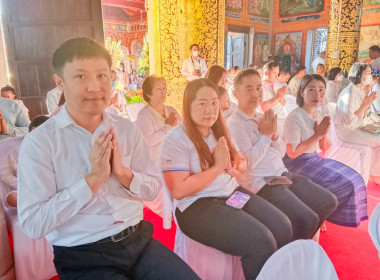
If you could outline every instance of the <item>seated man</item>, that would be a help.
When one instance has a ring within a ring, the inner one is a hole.
[[[0,179],[8,186],[10,191],[6,197],[6,202],[7,206],[13,207],[17,207],[17,170],[19,150],[23,136],[21,136],[20,141],[17,145],[10,149],[6,157],[5,161],[0,170]],[[45,122],[49,118],[45,116],[39,116],[32,120],[29,126],[29,132],[33,130],[40,125]]]
[[[66,41],[53,54],[54,78],[57,85],[65,95],[66,102],[59,114],[49,119],[44,125],[28,134],[21,145],[19,157],[18,192],[18,213],[21,227],[26,234],[33,238],[45,237],[53,245],[55,266],[60,279],[199,279],[195,273],[176,255],[152,237],[153,227],[151,223],[142,220],[143,200],[151,201],[155,199],[163,183],[159,172],[150,157],[149,149],[139,129],[127,119],[105,112],[111,97],[111,58],[107,50],[91,39],[83,38],[77,38]]]
[[[0,97],[0,140],[6,138],[6,137],[21,136],[25,135],[28,131],[29,126],[30,122],[28,118],[24,113],[20,106],[15,102],[7,98]]]
[[[59,106],[59,104],[62,94],[61,90],[57,87],[53,88],[55,89],[50,90],[47,94],[46,103],[49,114],[52,114],[56,111]]]

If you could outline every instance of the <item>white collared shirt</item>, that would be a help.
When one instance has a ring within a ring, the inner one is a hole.
[[[58,107],[59,102],[62,94],[61,90],[57,87],[48,92],[47,95],[46,101],[47,107],[49,114],[52,114]]]
[[[203,58],[199,57],[195,61],[192,57],[188,57],[190,58],[185,59],[182,67],[181,74],[186,77],[188,81],[190,81],[201,78],[204,78],[206,74],[208,69],[205,61]],[[193,75],[194,70],[199,70],[201,73],[201,77],[197,76],[198,75]]]
[[[315,134],[314,127],[315,121],[321,122],[324,117],[323,113],[317,110],[317,114],[316,118],[313,118],[308,114],[300,107],[298,107],[291,112],[285,120],[284,126],[283,137],[283,141],[287,144],[292,144],[294,151],[300,143],[305,141],[311,137]],[[319,150],[319,142],[316,143],[308,149],[305,153],[311,153],[315,152]]]
[[[263,101],[267,101],[275,97],[276,94],[269,84],[268,84],[264,81],[262,81],[263,95]],[[277,101],[277,102],[272,108],[274,112],[278,117],[279,118],[285,119],[287,115],[284,105],[283,107],[279,101]]]
[[[12,136],[22,136],[28,133],[30,121],[24,113],[21,107],[17,103],[10,99],[0,97],[0,109],[7,125],[7,129],[5,134],[0,134],[0,140],[4,138]]]
[[[38,238],[45,236],[52,245],[67,246],[74,246],[94,242],[117,233],[128,227],[139,223],[143,216],[143,205],[142,200],[150,201],[156,198],[162,185],[161,174],[150,157],[149,149],[139,129],[127,119],[104,112],[103,120],[93,134],[76,124],[67,111],[64,105],[58,115],[53,117],[27,135],[22,142],[19,156],[18,177],[18,212],[21,228],[29,237]],[[130,191],[123,187],[112,173],[109,178],[96,194],[93,194],[84,177],[92,171],[89,158],[90,149],[100,133],[113,125],[121,152],[122,164],[133,172],[134,177],[130,185]]]
[[[257,121],[263,116],[257,112],[254,119],[249,116],[238,108],[235,113],[229,120],[228,127],[234,140],[237,144],[241,153],[246,157],[248,164],[248,171],[250,174],[251,184],[255,191],[257,191],[266,184],[264,180],[264,176],[279,176],[288,171],[287,170],[283,163],[282,159],[285,154],[284,145],[281,145],[281,139],[273,141],[267,136],[261,134],[259,131]]]
[[[189,171],[191,175],[202,172],[199,157],[196,149],[193,143],[185,132],[182,125],[178,125],[170,131],[164,140],[160,148],[161,166],[163,172],[176,171]],[[178,206],[179,210],[183,211],[199,198],[206,197],[229,197],[238,186],[238,184],[234,177],[225,172],[223,172],[209,185],[204,189],[197,193],[179,200],[174,200],[174,205]],[[217,144],[217,142],[212,132],[204,139],[211,151],[213,151]]]

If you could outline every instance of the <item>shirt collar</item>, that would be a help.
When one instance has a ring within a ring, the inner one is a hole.
[[[243,119],[248,120],[257,120],[259,116],[257,112],[255,113],[255,117],[252,117],[247,114],[244,112],[239,108],[237,108],[236,111],[236,113],[240,115]]]

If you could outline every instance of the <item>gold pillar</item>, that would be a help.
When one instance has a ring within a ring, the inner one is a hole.
[[[173,106],[179,110],[182,109],[183,92],[187,82],[185,78],[181,75],[182,64],[185,59],[190,56],[190,52],[189,48],[191,44],[196,43],[200,45],[200,56],[205,58],[208,67],[217,64],[223,66],[224,54],[224,50],[225,0],[149,0],[148,5],[148,23],[150,62],[151,73],[165,78],[168,90],[167,104]]]
[[[330,10],[330,15],[329,28],[327,42],[327,57],[326,61],[327,69],[330,69],[334,67],[338,67],[342,68],[343,72],[347,72],[350,70],[351,66],[356,60],[358,56],[359,48],[360,32],[361,12],[363,5],[363,0],[332,0]],[[339,19],[339,14],[340,16],[340,22]]]
[[[329,24],[327,48],[327,57],[326,61],[327,69],[330,69],[334,67],[338,67],[342,68],[343,72],[348,72],[352,65],[357,59],[358,55],[360,35],[361,17],[361,12],[363,4],[363,0],[332,0],[330,10]],[[340,14],[340,20],[338,19]]]

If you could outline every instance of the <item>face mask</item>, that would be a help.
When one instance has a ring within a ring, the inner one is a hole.
[[[341,82],[342,80],[343,82],[344,77],[345,76],[342,75],[338,76],[337,81]]]
[[[192,53],[194,57],[198,57],[199,53],[199,51],[196,51],[192,52]]]
[[[372,75],[369,74],[365,76],[365,80],[361,83],[364,85],[369,85],[372,81]]]
[[[118,81],[111,81],[111,87],[114,88],[117,86]]]

